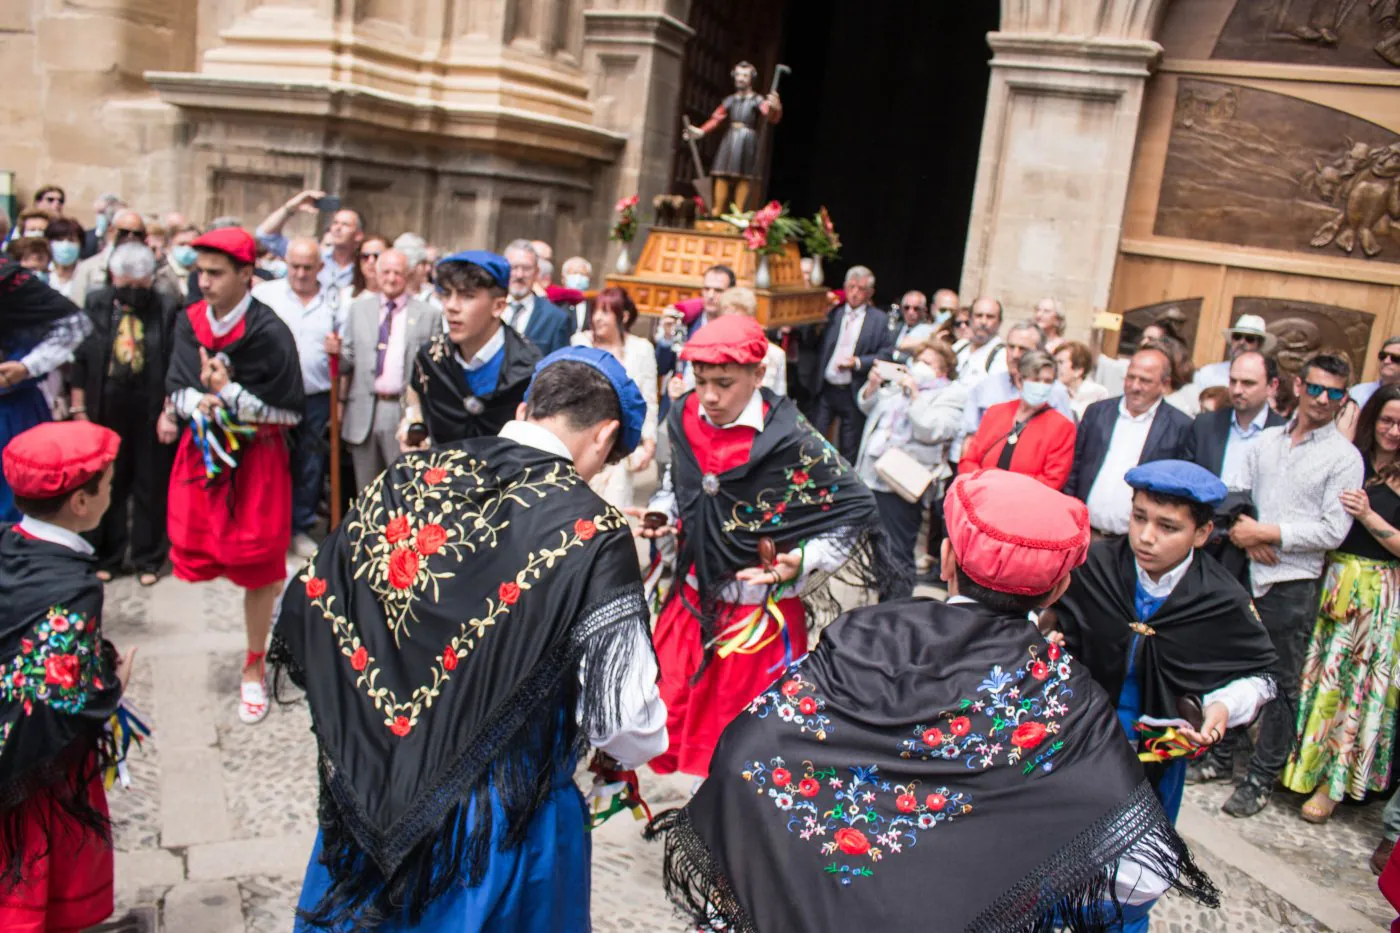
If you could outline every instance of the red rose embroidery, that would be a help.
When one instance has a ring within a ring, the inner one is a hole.
[[[776,768],[773,772],[773,778],[774,784],[778,787],[785,787],[789,785],[791,781],[791,773],[787,769],[781,768]]]
[[[805,715],[811,715],[817,711],[817,703],[815,699],[811,697],[805,697],[800,700],[798,705],[801,712]]]
[[[436,485],[442,482],[446,478],[447,472],[445,468],[439,467],[435,467],[426,470],[423,475],[424,482],[429,485]]]
[[[806,471],[798,470],[793,473],[792,478],[792,483],[799,486],[805,484],[809,481],[809,476]]]
[[[25,678],[24,674],[21,670],[17,670],[14,674],[12,680],[13,685],[17,688],[23,686],[25,682]]]
[[[971,726],[970,720],[966,717],[957,717],[949,723],[950,730],[956,735],[960,737],[967,735],[970,732]]]
[[[366,648],[360,645],[352,654],[350,662],[354,670],[358,671],[362,671],[366,668],[368,661],[368,656]]]
[[[50,623],[51,629],[55,632],[66,632],[69,628],[69,622],[66,616],[56,614],[50,618]]]
[[[455,670],[458,664],[458,657],[456,651],[449,646],[444,652],[442,660],[444,670],[451,671]]]
[[[579,519],[574,526],[574,532],[582,541],[589,541],[596,535],[597,527],[591,520],[583,519]]]
[[[917,801],[913,794],[906,793],[899,795],[896,799],[896,806],[899,811],[903,813],[908,813],[914,811],[917,805]]]
[[[79,660],[76,655],[66,654],[48,657],[45,661],[45,682],[63,689],[71,689],[76,686],[79,668]]]
[[[934,793],[927,796],[925,802],[926,806],[931,810],[936,812],[941,810],[946,806],[947,800],[944,795],[938,793]]]
[[[508,581],[500,584],[498,595],[501,601],[507,605],[514,605],[518,600],[521,593],[520,587],[514,581]]]
[[[860,831],[847,826],[836,831],[833,838],[840,850],[849,855],[862,855],[869,851],[870,847],[869,839]]]
[[[21,643],[22,653],[28,654],[34,650],[34,643],[29,638],[24,638]]]
[[[388,567],[389,582],[395,589],[405,589],[411,586],[416,578],[419,567],[419,559],[417,553],[407,548],[398,548],[390,556]]]
[[[305,590],[308,597],[312,599],[316,599],[321,597],[327,592],[327,584],[325,580],[314,576],[307,579],[305,586]]]
[[[410,731],[412,727],[408,718],[401,715],[395,718],[390,728],[391,732],[397,736],[402,737],[406,736]]]
[[[788,680],[782,686],[781,691],[785,697],[794,697],[801,689],[801,685],[799,681],[793,680]]]
[[[1020,724],[1014,732],[1010,740],[1011,744],[1019,748],[1026,749],[1032,748],[1040,744],[1046,736],[1048,729],[1040,722],[1031,721]]]
[[[385,539],[391,544],[396,544],[404,540],[408,537],[410,530],[409,522],[406,516],[397,516],[390,521],[386,527],[384,533]]]
[[[94,689],[101,690],[105,689],[104,684],[100,677],[94,677],[92,681]]]
[[[798,793],[804,797],[811,797],[816,795],[820,789],[820,784],[815,779],[809,778],[805,778],[798,784]]]
[[[447,532],[439,525],[434,523],[425,525],[419,529],[416,539],[416,545],[418,552],[424,556],[431,556],[437,553],[445,543],[447,538]]]
[[[1044,662],[1038,661],[1034,661],[1030,668],[1030,672],[1033,677],[1038,680],[1043,681],[1047,679],[1049,675],[1049,668]]]
[[[1055,661],[1058,660],[1062,652],[1061,647],[1057,644],[1051,643],[1048,648],[1048,655],[1051,661]]]
[[[922,736],[923,742],[930,746],[938,746],[943,740],[944,736],[940,729],[934,728],[925,731]]]

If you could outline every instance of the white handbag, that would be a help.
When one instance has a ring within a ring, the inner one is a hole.
[[[933,473],[904,450],[897,448],[891,448],[875,461],[874,468],[878,476],[898,495],[909,503],[918,503],[935,478]]]

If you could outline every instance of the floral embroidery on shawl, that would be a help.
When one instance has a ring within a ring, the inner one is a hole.
[[[722,530],[727,533],[741,530],[752,533],[770,531],[781,526],[789,506],[819,506],[825,511],[829,511],[839,488],[837,484],[819,485],[812,475],[820,466],[832,471],[840,470],[843,466],[838,453],[827,441],[813,432],[813,436],[804,441],[800,449],[798,464],[784,469],[787,485],[782,488],[764,489],[753,502],[738,501],[731,507],[730,517],[723,522]]]
[[[814,692],[814,686],[802,677],[802,673],[794,668],[773,687],[753,700],[747,709],[750,714],[765,718],[775,711],[781,720],[797,725],[801,733],[813,732],[818,741],[825,741],[832,728],[830,718],[824,714],[826,702]]]
[[[21,639],[19,652],[8,664],[0,664],[0,698],[8,702],[21,702],[26,715],[32,715],[34,701],[40,702],[68,714],[82,713],[87,704],[91,690],[105,690],[102,674],[102,643],[99,626],[81,613],[71,612],[61,606],[53,606],[45,619]]]

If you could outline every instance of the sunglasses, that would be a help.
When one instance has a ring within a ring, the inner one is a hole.
[[[901,310],[907,311],[912,310],[916,310],[922,313],[928,310],[924,307],[919,305],[909,305],[901,305]]]
[[[117,243],[129,240],[144,240],[145,236],[145,232],[141,230],[133,230],[120,228],[116,228],[114,239]]]
[[[1305,390],[1309,396],[1316,398],[1320,397],[1325,392],[1329,401],[1336,402],[1341,401],[1346,395],[1348,391],[1344,388],[1340,388],[1328,387],[1309,382],[1304,383]]]
[[[1254,345],[1263,343],[1263,338],[1259,336],[1250,334],[1242,334],[1236,333],[1231,335],[1231,341],[1238,341]]]
[[[1381,351],[1378,355],[1378,359],[1383,363],[1391,363],[1400,364],[1400,354],[1393,353],[1386,351]]]
[[[362,252],[359,257],[361,261],[368,259],[376,260],[382,255],[378,252]]]

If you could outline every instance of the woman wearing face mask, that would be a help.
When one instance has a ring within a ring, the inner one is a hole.
[[[77,265],[81,257],[82,244],[85,233],[81,225],[75,221],[65,217],[52,220],[45,233],[49,246],[52,258],[48,279],[50,286],[72,301],[71,289]]]
[[[913,362],[894,380],[886,380],[883,366],[874,366],[858,398],[858,406],[868,415],[854,471],[873,492],[897,562],[914,578],[915,548],[925,508],[941,495],[944,482],[953,474],[948,464],[948,448],[957,435],[968,393],[966,387],[951,381],[956,372],[956,354],[943,341],[933,338],[909,350]],[[919,501],[910,503],[895,492],[875,468],[875,463],[891,449],[902,450],[933,473],[934,480]],[[891,599],[909,595],[908,588],[901,592],[882,593],[882,598]]]
[[[958,473],[972,473],[982,469],[997,468],[1028,475],[1058,491],[1067,480],[1073,460],[1076,432],[1075,424],[1048,406],[1056,374],[1056,363],[1043,351],[1027,351],[1022,356],[1016,372],[1021,398],[988,408],[976,433],[964,446]]]

